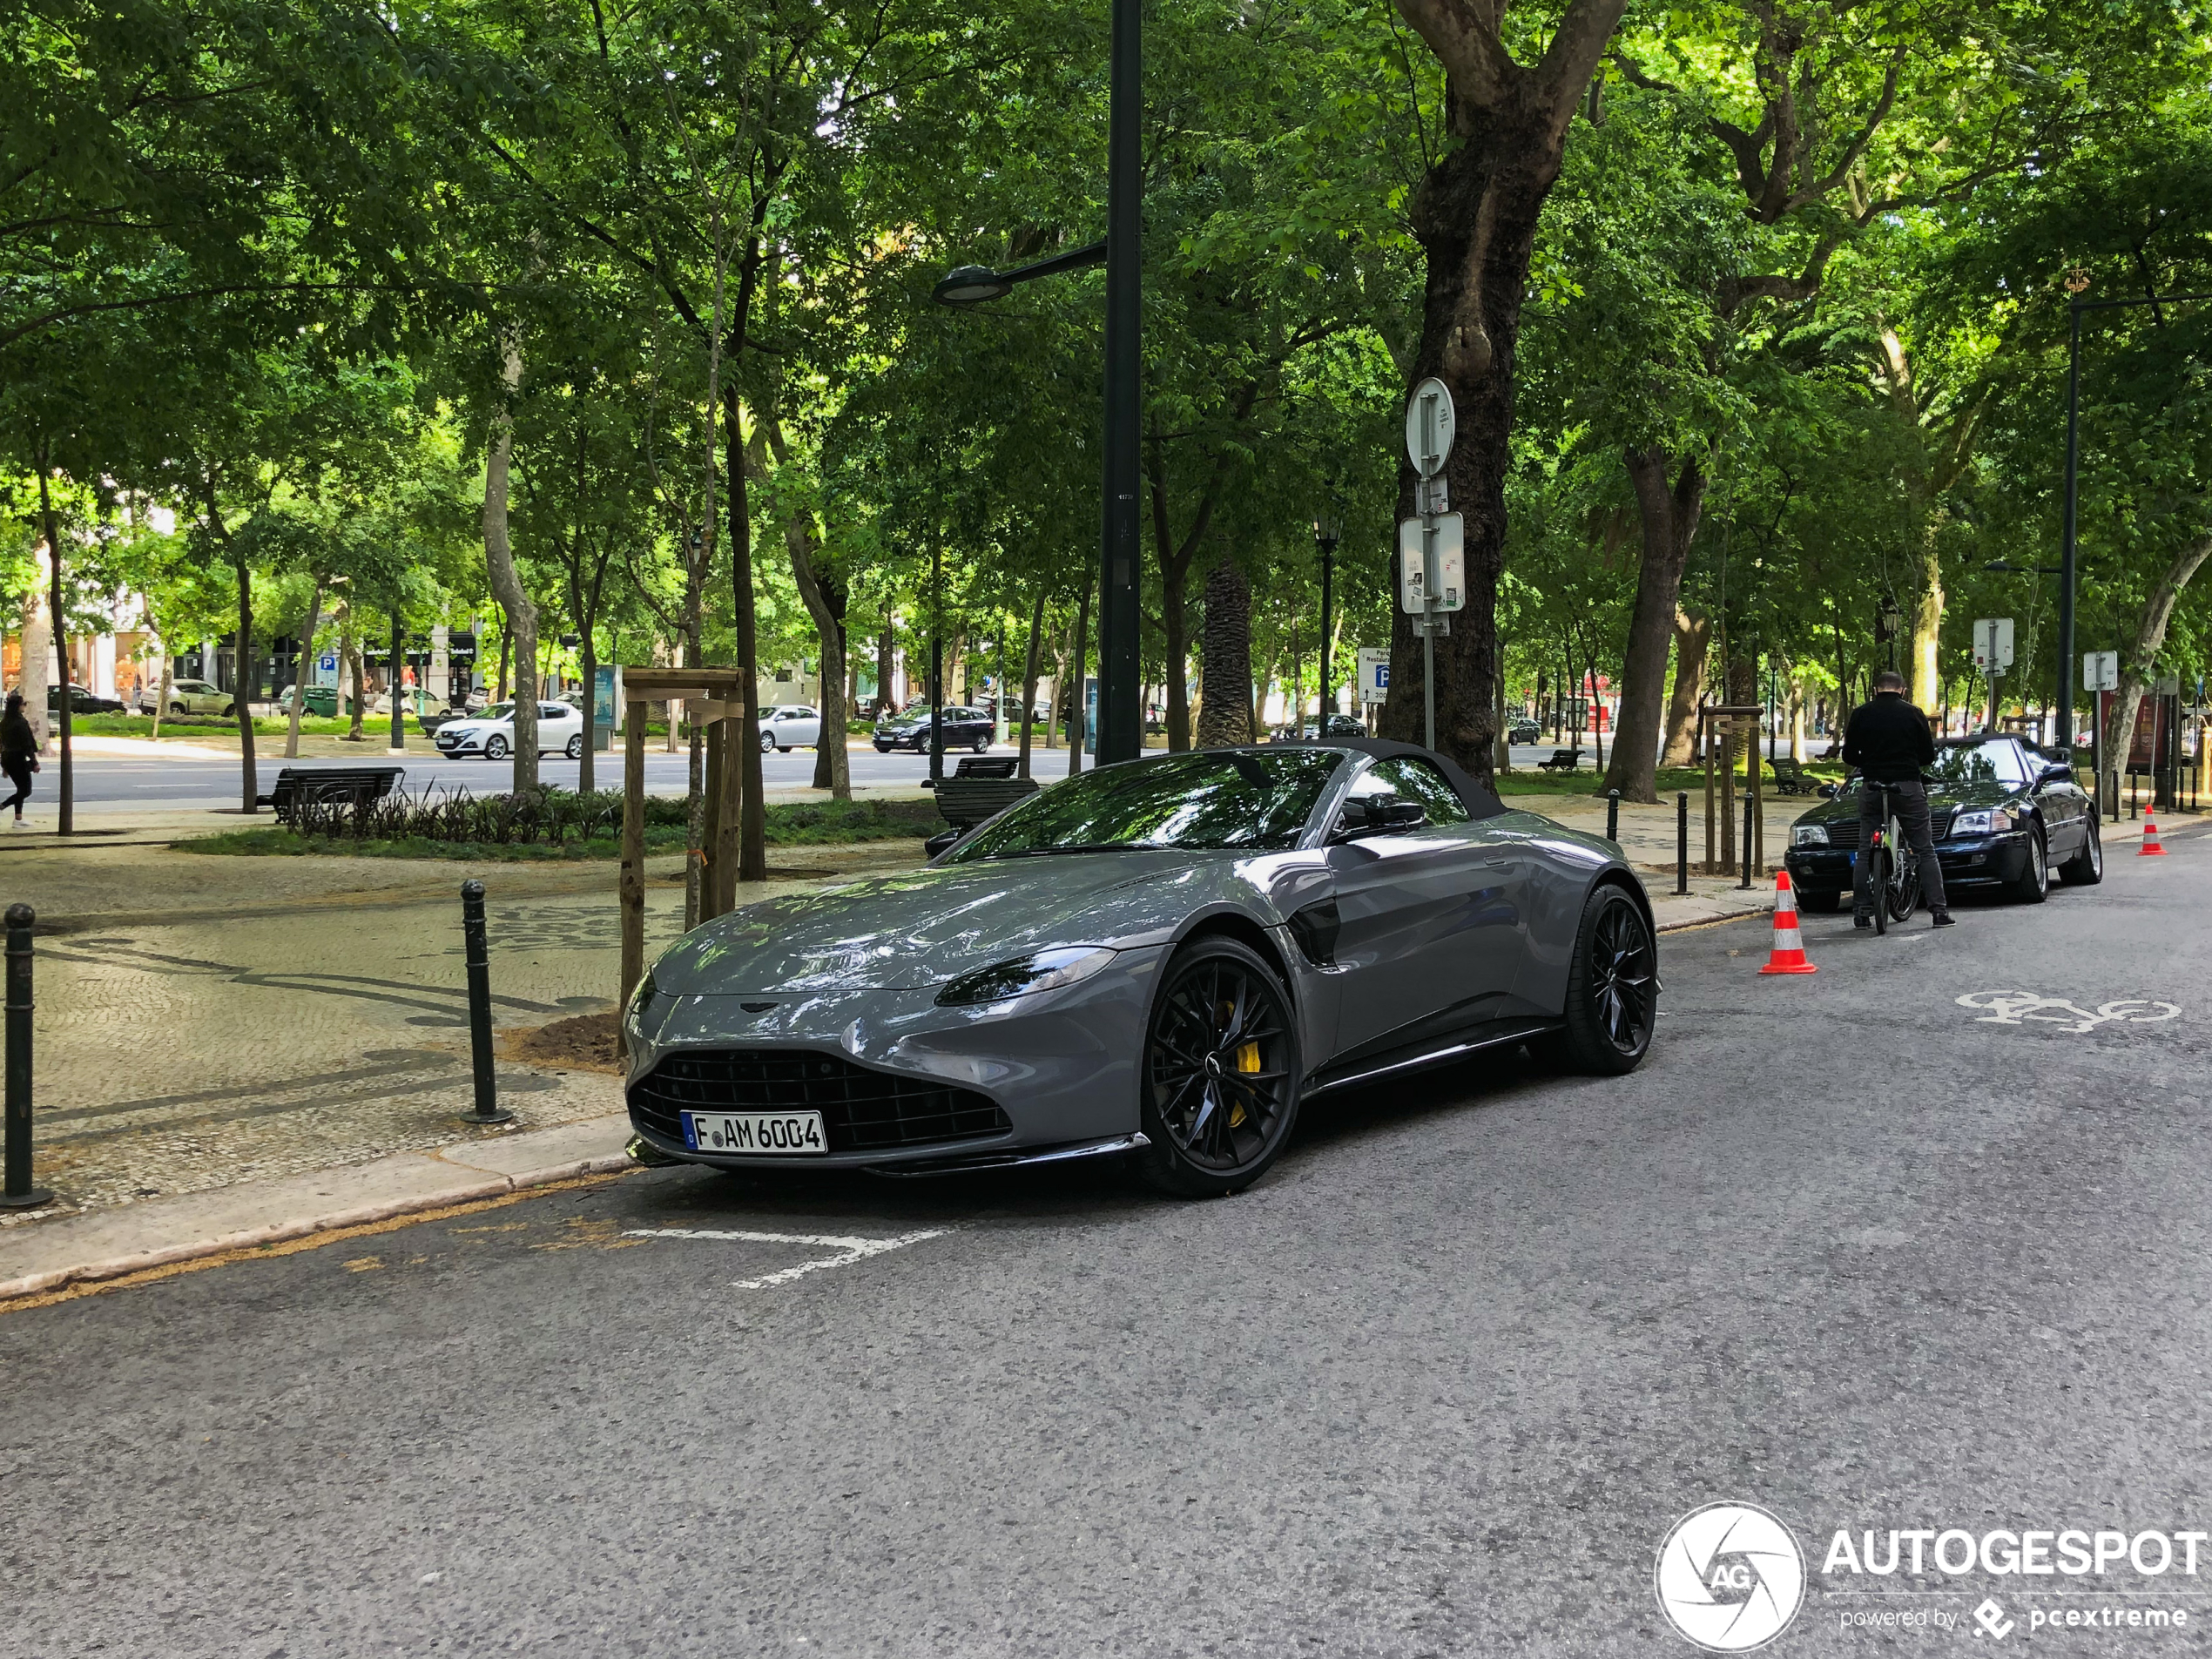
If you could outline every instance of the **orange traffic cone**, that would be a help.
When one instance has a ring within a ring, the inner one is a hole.
[[[1817,968],[1808,961],[1803,946],[1793,890],[1786,868],[1777,871],[1774,919],[1774,932],[1770,960],[1759,971],[1768,974],[1800,974],[1816,972]]]
[[[2159,835],[2152,809],[2146,807],[2143,833],[2138,856],[2165,856],[2166,853],[2159,840]]]

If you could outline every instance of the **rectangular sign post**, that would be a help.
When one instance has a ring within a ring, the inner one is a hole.
[[[1989,700],[1986,730],[1996,731],[1999,715],[1999,682],[2005,669],[2012,665],[2014,646],[2014,622],[2011,617],[1977,619],[1973,627],[1974,666],[1988,678]]]
[[[1379,705],[1386,700],[1390,682],[1390,663],[1388,651],[1372,648],[1360,648],[1358,651],[1358,672],[1359,698],[1363,706]]]

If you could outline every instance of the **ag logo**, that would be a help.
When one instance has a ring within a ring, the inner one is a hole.
[[[1661,1548],[1656,1572],[1656,1595],[1662,1612],[1681,1636],[1710,1652],[1741,1653],[1764,1647],[1786,1629],[1801,1605],[1805,1572],[1801,1551],[1790,1530],[1772,1514],[1755,1506],[1716,1502],[1692,1512],[1675,1523]]]

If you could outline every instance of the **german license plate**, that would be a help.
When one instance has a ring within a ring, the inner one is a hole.
[[[726,1114],[685,1112],[682,1118],[686,1146],[695,1151],[711,1154],[756,1156],[819,1156],[827,1154],[821,1114],[815,1112],[757,1113]]]

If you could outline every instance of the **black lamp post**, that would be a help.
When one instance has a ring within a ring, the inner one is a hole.
[[[1112,0],[1109,71],[1110,91],[1106,239],[1006,273],[975,266],[957,267],[936,286],[934,297],[941,303],[962,307],[1001,299],[1020,282],[1100,262],[1107,266],[1103,445],[1103,520],[1102,538],[1096,759],[1100,765],[1136,758],[1142,752],[1139,670],[1139,516],[1141,220],[1141,40],[1139,0]]]
[[[1328,735],[1328,722],[1332,711],[1331,693],[1332,579],[1333,556],[1341,536],[1341,522],[1333,502],[1314,521],[1313,529],[1320,565],[1321,578],[1319,700],[1317,737],[1325,739]]]

